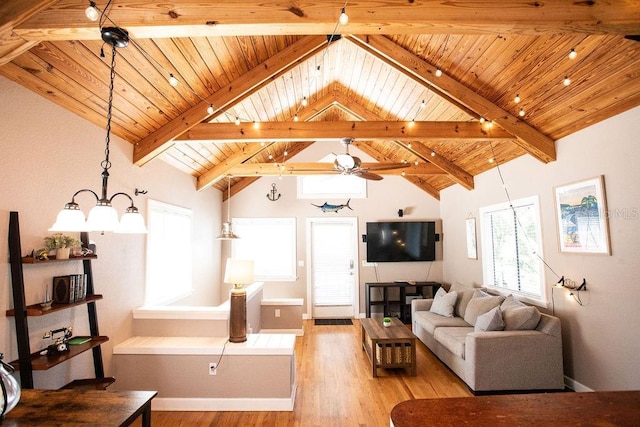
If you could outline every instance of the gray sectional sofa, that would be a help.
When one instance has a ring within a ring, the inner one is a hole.
[[[560,320],[556,317],[541,313],[534,307],[524,305],[511,296],[507,297],[492,295],[474,288],[465,288],[454,284],[448,294],[443,290],[432,299],[412,300],[412,331],[433,353],[464,381],[473,392],[500,391],[559,390],[564,388],[561,331]]]

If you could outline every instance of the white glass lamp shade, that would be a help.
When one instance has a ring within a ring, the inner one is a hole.
[[[226,263],[226,267],[224,279],[224,283],[230,283],[236,285],[245,285],[253,283],[254,277],[253,260],[244,260],[228,258]]]
[[[55,222],[49,230],[53,232],[77,232],[86,231],[87,227],[84,214],[81,210],[66,207],[59,212]]]
[[[95,4],[91,5],[85,9],[85,14],[88,19],[92,21],[97,21],[99,17],[99,13],[95,6]]]
[[[347,154],[338,154],[337,156],[336,154],[336,159],[337,165],[345,169],[351,169],[355,166],[355,162],[353,157],[351,155]]]
[[[95,231],[110,232],[114,231],[118,228],[119,224],[117,211],[111,205],[102,205],[98,204],[90,210],[87,222],[87,227],[88,231]]]
[[[140,213],[127,211],[123,215],[120,221],[119,225],[115,230],[116,233],[133,234],[142,234],[147,233],[147,229],[144,223],[144,218]]]

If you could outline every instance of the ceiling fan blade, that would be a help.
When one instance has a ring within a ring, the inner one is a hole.
[[[361,171],[356,171],[352,173],[352,175],[365,179],[378,181],[383,179],[383,177],[379,175],[373,173],[360,170]]]
[[[367,163],[366,168],[373,171],[378,170],[382,171],[383,170],[388,170],[401,169],[409,167],[411,165],[408,163]]]

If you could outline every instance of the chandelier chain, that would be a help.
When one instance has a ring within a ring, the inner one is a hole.
[[[107,123],[106,127],[105,148],[105,159],[101,163],[101,165],[105,171],[106,170],[110,169],[111,165],[109,158],[110,136],[112,113],[113,96],[114,88],[115,73],[116,47],[112,45],[112,54],[110,76],[110,81],[108,102],[107,109]]]

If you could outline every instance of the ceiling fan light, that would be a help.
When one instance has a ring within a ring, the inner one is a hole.
[[[355,167],[355,162],[354,157],[348,154],[337,154],[336,157],[335,162],[340,168],[345,169],[350,169],[354,167]]]

